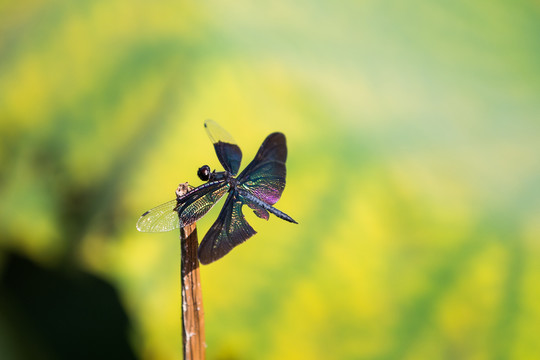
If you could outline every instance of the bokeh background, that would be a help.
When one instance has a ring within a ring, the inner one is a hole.
[[[278,207],[299,221],[297,226],[272,217],[267,223],[246,210],[246,216],[258,234],[218,262],[202,268],[208,359],[540,359],[540,19],[538,1],[305,1],[271,2],[96,0],[82,1],[0,0],[0,359],[76,359],[89,358],[181,359],[181,342],[178,233],[146,234],[136,232],[135,223],[143,211],[173,198],[178,182],[199,183],[195,170],[204,164],[220,168],[202,123],[212,117],[231,133],[243,150],[245,167],[269,132],[283,131],[289,148],[287,186]],[[218,215],[216,208],[198,223],[200,239]]]

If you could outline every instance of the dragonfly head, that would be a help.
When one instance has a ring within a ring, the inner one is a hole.
[[[207,181],[210,179],[211,175],[210,167],[207,165],[201,166],[198,170],[197,174],[199,178],[203,181]]]

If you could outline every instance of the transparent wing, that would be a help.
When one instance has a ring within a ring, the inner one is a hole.
[[[144,232],[166,232],[175,229],[179,227],[179,221],[178,214],[175,210],[177,204],[177,200],[172,200],[145,212],[139,219],[136,226],[139,231]]]
[[[191,190],[181,197],[158,206],[144,213],[139,219],[137,223],[137,229],[142,232],[162,232],[169,231],[184,226],[190,225],[199,219],[207,213],[223,195],[228,190],[229,185],[223,181],[217,181],[204,184]]]
[[[242,156],[242,152],[230,134],[217,123],[211,119],[205,121],[204,125],[207,133],[214,145],[217,157],[224,168],[233,175],[237,174],[240,167]]]
[[[176,210],[180,215],[181,226],[186,226],[195,222],[207,213],[228,190],[229,188],[229,184],[223,181],[217,181],[204,184],[190,191],[177,200],[178,204]]]
[[[233,191],[229,195],[217,219],[206,234],[201,243],[198,250],[198,256],[201,263],[208,264],[219,259],[228,253],[236,246],[245,241],[257,232],[247,222],[244,217],[241,210],[244,203],[239,200],[237,192]]]
[[[287,157],[286,137],[281,133],[272,133],[266,138],[252,162],[246,167],[238,177],[241,186],[250,192],[258,198],[271,205],[275,204],[280,198],[285,186],[286,170],[285,164]]]

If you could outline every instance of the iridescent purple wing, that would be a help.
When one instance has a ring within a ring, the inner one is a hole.
[[[233,175],[237,174],[240,167],[242,156],[242,152],[230,134],[214,121],[212,120],[206,120],[204,125],[208,135],[214,145],[217,157],[224,168],[226,170]]]
[[[223,181],[217,181],[204,184],[191,190],[180,198],[168,202],[160,205],[144,213],[139,219],[137,223],[137,229],[142,232],[164,232],[192,224],[206,214],[224,194],[229,189],[229,185]]]
[[[237,191],[232,191],[227,198],[225,203],[217,219],[206,234],[201,243],[198,250],[198,255],[199,259],[202,264],[208,264],[217,260],[224,256],[236,246],[245,241],[257,232],[248,224],[243,215],[241,210],[243,203],[239,198]]]
[[[287,157],[286,139],[284,134],[276,132],[271,134],[266,138],[252,162],[246,167],[238,177],[238,179],[242,187],[247,190],[261,200],[271,205],[275,204],[280,198],[285,186],[286,170],[285,162]]]

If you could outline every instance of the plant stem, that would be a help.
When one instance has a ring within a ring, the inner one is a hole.
[[[196,224],[194,223],[180,229],[181,249],[181,283],[182,305],[183,354],[185,360],[200,360],[205,359],[204,315],[201,284],[200,282],[199,263],[197,255],[198,243]],[[179,185],[176,194],[180,196],[186,193],[189,188],[187,183]]]

